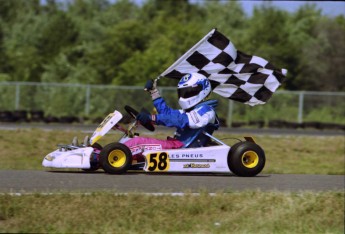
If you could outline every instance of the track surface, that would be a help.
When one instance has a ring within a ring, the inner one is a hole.
[[[129,193],[133,192],[152,193],[172,193],[195,192],[206,191],[210,193],[222,191],[224,192],[250,190],[273,191],[292,191],[296,192],[301,191],[344,191],[344,175],[313,175],[275,174],[267,175],[263,174],[256,177],[246,178],[233,176],[229,174],[152,174],[133,172],[121,175],[109,175],[100,170],[99,172],[88,173],[80,171],[53,171],[7,170],[2,170],[0,173],[0,193],[34,193],[38,192],[42,193],[61,192],[84,192],[107,191],[118,193]]]
[[[88,173],[80,171],[45,171],[23,170],[0,170],[0,193],[29,193],[42,192],[46,193],[57,192],[90,192],[107,190],[117,193],[137,192],[152,193],[173,193],[206,191],[210,193],[220,191],[226,192],[233,191],[253,190],[270,191],[328,191],[332,190],[343,191],[345,186],[344,175],[305,175],[283,174],[272,174],[268,175],[262,174],[258,176],[250,178],[237,177],[230,174],[153,174],[133,172],[121,175],[111,175],[105,174],[102,170],[92,173]],[[344,136],[344,131],[297,130],[281,129],[231,129],[223,128],[222,131],[234,134],[275,135],[298,135],[321,136]],[[0,124],[0,129],[12,130],[26,128],[38,128],[48,130],[74,130],[88,132],[93,132],[96,125],[84,126],[86,125],[42,124],[35,125],[29,124]],[[162,129],[157,128],[158,131]]]

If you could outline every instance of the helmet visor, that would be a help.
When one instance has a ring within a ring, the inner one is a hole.
[[[202,90],[202,85],[196,85],[198,86],[190,87],[186,87],[178,89],[178,98],[188,98],[198,95]]]

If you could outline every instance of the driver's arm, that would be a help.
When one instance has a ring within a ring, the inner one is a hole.
[[[174,112],[180,112],[179,110],[173,109],[168,106],[165,101],[162,97],[160,97],[158,98],[154,100],[153,99],[153,103],[156,109],[159,114],[170,114]]]
[[[173,109],[168,106],[163,98],[159,97],[153,101],[153,103],[158,113],[157,115],[152,116],[152,118],[155,124],[159,125],[163,125],[169,127],[171,127],[184,128],[189,126],[189,120],[187,115],[179,110]]]

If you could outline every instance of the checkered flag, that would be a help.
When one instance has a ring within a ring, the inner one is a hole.
[[[221,96],[253,106],[259,104],[265,104],[283,81],[287,73],[287,69],[277,69],[270,63],[261,57],[249,55],[237,50],[234,46],[231,41],[215,29],[207,34],[207,35],[176,61],[176,62],[159,76],[164,77],[179,79],[188,73],[200,73],[209,78],[213,91]]]

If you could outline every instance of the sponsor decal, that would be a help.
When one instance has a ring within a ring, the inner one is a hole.
[[[217,161],[214,159],[192,159],[186,158],[188,159],[184,158],[186,159],[171,159],[170,157],[170,161],[173,162],[195,162],[202,163],[200,162],[209,163],[213,163]]]
[[[114,113],[110,113],[102,122],[98,127],[96,130],[97,132],[97,130],[100,131],[107,123],[114,115]]]
[[[210,168],[210,164],[201,164],[191,163],[189,164],[185,164],[184,163],[183,168]]]
[[[173,159],[186,158],[194,159],[195,158],[202,158],[204,157],[202,153],[173,153],[169,155],[169,158]]]
[[[191,113],[191,115],[192,119],[195,124],[199,123],[200,121],[198,118],[198,116],[196,112],[194,111],[189,112]]]
[[[132,155],[133,155],[144,152],[144,151],[149,150],[162,150],[162,148],[160,144],[148,144],[146,145],[136,145],[132,147],[130,147],[130,148]]]
[[[54,157],[49,154],[45,156],[45,159],[48,161],[53,161],[55,157]]]

